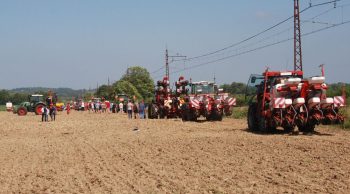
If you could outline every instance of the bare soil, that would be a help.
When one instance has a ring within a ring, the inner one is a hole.
[[[55,122],[41,123],[41,117],[31,114],[21,117],[10,113],[0,112],[0,193],[7,193],[350,193],[350,132],[332,127],[318,127],[316,134],[294,135],[281,133],[271,134],[257,134],[247,131],[246,120],[225,119],[221,122],[183,122],[179,120],[128,120],[125,114],[90,114],[86,112],[73,112],[68,116],[64,113],[60,113]]]

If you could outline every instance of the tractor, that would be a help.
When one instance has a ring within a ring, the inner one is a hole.
[[[326,93],[327,86],[324,82],[326,77],[320,76],[303,79],[303,71],[289,71],[285,72],[271,71],[267,70],[261,75],[251,75],[247,85],[246,95],[249,99],[249,106],[247,120],[250,131],[273,132],[277,127],[281,127],[287,132],[292,132],[296,126],[301,132],[313,132],[316,125],[323,124],[340,123],[344,121],[344,117],[339,114],[339,107],[343,107],[342,103],[335,104],[334,101],[341,97],[327,98]]]
[[[167,118],[182,118],[181,101],[182,97],[187,95],[188,93],[188,88],[186,88],[188,85],[190,83],[181,76],[175,84],[176,89],[174,93],[172,93],[172,92],[169,85],[169,81],[167,77],[165,77],[161,80],[157,82],[157,87],[155,91],[155,97],[149,105],[148,110],[148,114],[150,119],[154,119],[158,118],[162,119],[166,117]]]
[[[218,87],[214,82],[204,81],[198,82],[192,82],[189,84],[191,88],[191,94],[185,98],[185,102],[182,106],[182,121],[195,121],[202,116],[206,118],[206,120],[221,121],[224,114],[227,116],[231,115],[233,106],[236,105],[236,99],[229,97],[227,93],[223,93],[223,90],[218,88]]]
[[[45,105],[44,99],[43,95],[38,94],[28,95],[28,100],[27,102],[23,102],[20,104],[18,108],[14,108],[13,112],[16,114],[16,112],[19,116],[23,116],[27,114],[27,112],[33,112],[37,115],[39,115],[42,113],[41,110]]]
[[[157,86],[155,90],[155,97],[149,105],[148,110],[148,117],[151,119],[159,119],[157,118],[163,119],[167,116],[170,108],[169,108],[171,101],[171,95],[170,84],[168,78],[169,77],[165,77],[161,80],[157,82]]]

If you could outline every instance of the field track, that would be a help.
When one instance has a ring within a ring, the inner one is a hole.
[[[60,113],[56,122],[41,123],[39,116],[29,115],[23,117],[0,111],[0,193],[194,193],[342,193],[350,193],[350,132],[332,127],[318,127],[315,135],[292,135],[280,133],[267,135],[248,133],[245,120],[225,119],[221,122],[184,123],[180,120],[127,120],[126,115],[108,114],[90,114],[86,112],[73,112],[70,116]]]

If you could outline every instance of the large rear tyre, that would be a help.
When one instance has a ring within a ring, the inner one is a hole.
[[[45,106],[42,104],[37,104],[34,109],[35,114],[37,115],[41,115],[42,113],[42,108]]]
[[[161,119],[165,119],[166,114],[164,106],[163,108],[162,106],[159,110],[159,118]]]
[[[190,111],[188,117],[191,121],[192,121],[196,122],[197,120],[197,116],[196,115],[191,113]]]
[[[223,119],[223,114],[219,113],[217,115],[217,121],[222,121]]]
[[[315,124],[307,123],[305,126],[299,127],[299,131],[307,133],[311,133],[314,132],[315,128]]]
[[[267,124],[266,119],[262,117],[259,118],[259,124],[258,122],[259,126],[259,131],[264,133],[268,133],[270,132],[268,127]]]
[[[285,133],[290,133],[294,131],[294,127],[291,126],[287,126],[283,128]]]
[[[257,131],[258,129],[258,122],[256,117],[257,105],[256,103],[252,103],[252,105],[251,103],[248,110],[247,121],[248,125],[248,129],[252,131]]]
[[[157,119],[158,117],[157,109],[155,104],[150,104],[148,108],[148,118],[151,119]]]
[[[27,109],[24,107],[19,107],[17,111],[17,114],[20,116],[25,116],[27,113]]]

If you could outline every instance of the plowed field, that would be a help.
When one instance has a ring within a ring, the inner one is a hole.
[[[29,115],[20,117],[11,113],[0,112],[0,193],[7,193],[200,193],[350,193],[350,132],[332,127],[317,127],[317,133],[305,135],[293,135],[281,133],[271,134],[257,134],[247,131],[246,120],[225,119],[221,122],[212,122],[184,123],[180,120],[129,120],[123,114],[96,114],[85,112],[73,112],[70,116],[60,112],[55,122],[42,123],[39,116]]]

